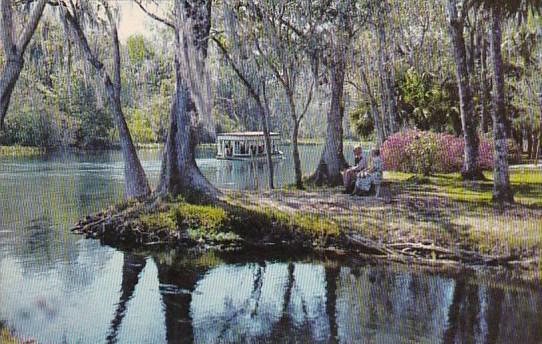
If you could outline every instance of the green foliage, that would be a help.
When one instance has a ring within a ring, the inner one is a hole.
[[[350,121],[359,137],[363,139],[370,139],[374,132],[374,122],[373,117],[370,112],[371,111],[370,106],[367,102],[363,101],[359,101],[356,105],[350,112],[349,115]]]
[[[78,146],[85,149],[104,149],[109,147],[112,145],[114,129],[114,123],[111,114],[102,110],[98,109],[92,113],[88,111],[84,111],[78,114],[79,120],[80,120],[78,129],[76,135],[76,141]]]
[[[135,35],[129,36],[126,42],[130,63],[135,64],[141,64],[145,60],[149,60],[154,58],[155,54],[153,49],[151,45],[147,43],[142,35],[139,34]]]
[[[32,147],[15,145],[16,146],[0,146],[0,156],[28,156],[37,155],[41,153],[40,149],[36,147]]]
[[[50,115],[43,113],[40,114],[32,112],[29,107],[24,107],[7,118],[5,124],[4,130],[0,131],[0,144],[5,145],[12,145],[33,146],[45,148],[51,148],[57,146],[60,135],[59,128],[53,121]]]
[[[402,116],[415,125],[417,129],[426,130],[433,130],[441,132],[451,129],[459,117],[459,99],[457,93],[457,87],[454,81],[450,80],[439,82],[436,76],[429,72],[419,73],[413,68],[409,68],[403,72],[398,77],[398,106]]]
[[[437,151],[437,142],[436,135],[430,132],[429,132],[424,135],[420,135],[408,145],[405,148],[406,155],[410,158],[410,163],[412,170],[416,173],[428,176],[432,174],[435,160],[435,155]]]
[[[146,142],[144,143],[153,142],[157,142],[158,140],[157,136],[153,132],[151,125],[151,119],[147,116],[139,109],[127,109],[127,123],[133,138],[135,142]]]

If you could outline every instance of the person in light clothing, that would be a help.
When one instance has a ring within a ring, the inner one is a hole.
[[[351,193],[354,188],[354,186],[356,175],[367,167],[366,157],[363,155],[363,151],[361,146],[355,146],[354,151],[355,164],[353,167],[349,168],[342,172],[343,178],[343,184],[345,188],[344,193]]]
[[[383,163],[380,156],[380,151],[376,148],[372,153],[372,160],[371,167],[362,171],[357,174],[357,178],[355,184],[353,195],[360,195],[367,194],[370,192],[372,185],[376,184],[381,182],[383,175]]]

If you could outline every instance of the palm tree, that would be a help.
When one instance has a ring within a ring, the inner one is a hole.
[[[505,87],[504,86],[504,70],[501,47],[502,39],[502,23],[504,19],[516,17],[521,21],[530,11],[539,11],[542,7],[542,0],[473,0],[474,4],[490,12],[490,31],[491,53],[493,68],[493,107],[492,111],[494,147],[494,166],[493,175],[494,179],[493,196],[493,201],[499,203],[514,203],[513,193],[510,185],[509,170],[507,158],[508,152],[506,126]]]

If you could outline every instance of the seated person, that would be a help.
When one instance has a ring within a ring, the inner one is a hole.
[[[354,149],[354,156],[356,164],[352,167],[342,172],[343,176],[343,182],[345,189],[344,193],[351,193],[354,188],[355,178],[356,174],[366,168],[366,159],[363,153],[361,146],[356,146]]]
[[[358,173],[353,194],[354,195],[365,195],[369,193],[371,189],[372,185],[381,181],[383,176],[383,164],[380,155],[380,151],[376,148],[372,153],[372,162],[371,167],[362,171]]]

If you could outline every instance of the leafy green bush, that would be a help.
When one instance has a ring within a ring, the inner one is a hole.
[[[6,118],[4,130],[0,131],[0,145],[12,145],[33,146],[43,148],[52,148],[59,145],[60,135],[58,126],[53,120],[49,114],[32,112],[28,107],[23,107],[18,111],[10,115]]]

